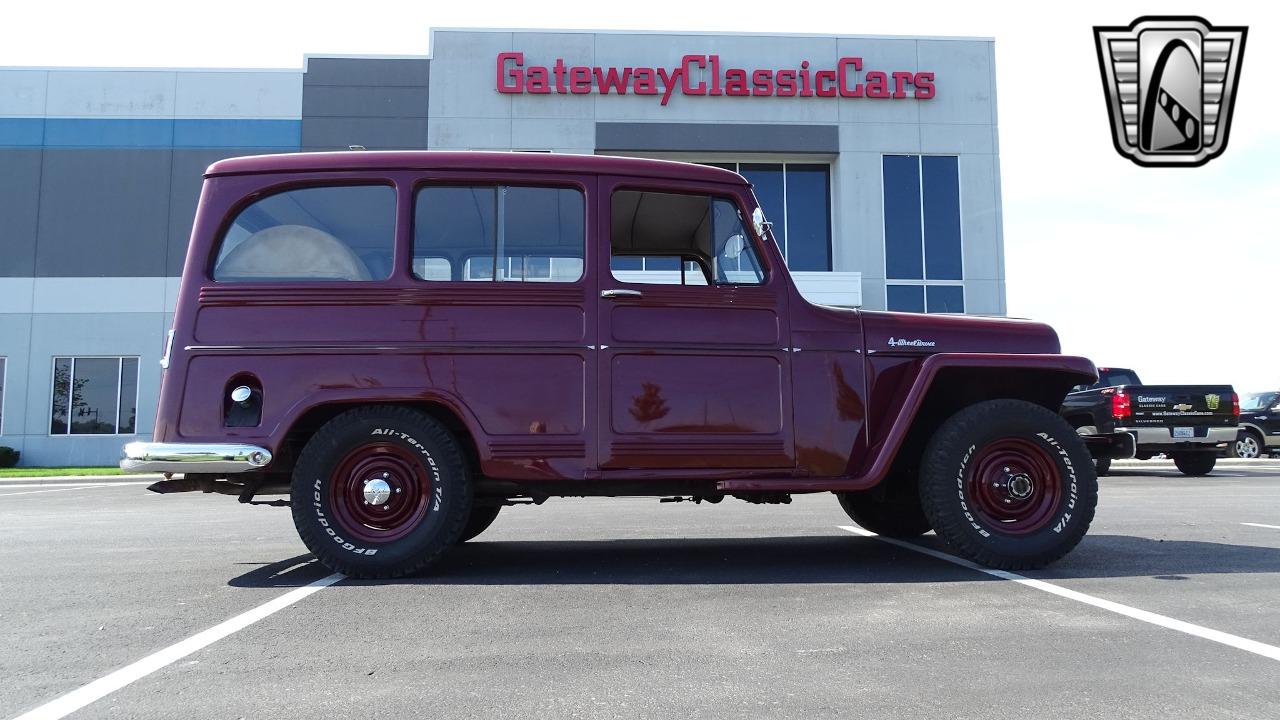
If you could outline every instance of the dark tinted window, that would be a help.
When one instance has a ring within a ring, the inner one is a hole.
[[[582,278],[585,246],[584,198],[580,190],[564,188],[497,186],[431,186],[420,189],[415,200],[414,243],[414,275],[425,280],[539,281],[572,282]]]
[[[958,158],[954,156],[926,156],[922,158],[923,204],[926,275],[928,279],[955,280],[962,279],[960,212],[958,174]]]
[[[260,199],[241,211],[223,239],[213,273],[215,279],[221,281],[255,281],[278,280],[305,281],[363,281],[385,279],[391,274],[394,240],[396,190],[389,186],[369,185],[301,188],[280,193]]]
[[[55,358],[50,430],[51,434],[131,434],[135,432],[136,421],[138,358]]]
[[[785,221],[787,209],[783,167],[782,163],[742,163],[738,169],[741,175],[751,183],[757,202],[767,218],[774,223],[771,231],[784,257],[787,258],[787,230]]]
[[[962,287],[950,285],[930,285],[926,287],[927,309],[928,313],[964,313],[964,293]]]
[[[829,166],[821,164],[786,164],[787,210],[786,218],[787,248],[787,265],[792,271],[831,271],[831,232]]]
[[[886,155],[883,159],[883,183],[886,269],[888,279],[923,279],[922,233],[920,195],[919,156]]]
[[[771,232],[789,269],[799,271],[830,271],[832,266],[831,253],[831,211],[830,166],[826,164],[784,163],[709,163],[714,166],[737,171],[750,182],[757,201],[772,225]]]
[[[887,303],[887,309],[893,311],[914,312],[921,313],[925,312],[924,286],[915,285],[890,285],[886,287]]]

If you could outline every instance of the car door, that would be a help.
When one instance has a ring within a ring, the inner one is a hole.
[[[596,388],[594,307],[598,300],[592,268],[591,238],[595,224],[590,209],[594,178],[541,174],[504,173],[501,177],[456,172],[436,173],[417,182],[413,199],[413,321],[402,325],[426,344],[420,361],[422,386],[451,396],[471,414],[483,472],[508,478],[541,480],[582,479],[595,463],[595,406],[588,400]]]
[[[599,371],[599,457],[602,470],[647,470],[795,468],[791,419],[789,336],[785,286],[777,258],[764,252],[746,219],[744,199],[727,188],[725,194],[623,178],[601,178],[597,209],[600,222],[598,336],[601,341]]]

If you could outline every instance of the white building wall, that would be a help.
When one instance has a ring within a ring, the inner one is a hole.
[[[839,132],[839,152],[833,156],[779,156],[774,159],[832,163],[833,271],[860,273],[862,306],[874,310],[885,307],[885,261],[881,155],[904,153],[959,155],[963,254],[967,313],[1005,314],[993,50],[991,40],[667,33],[437,30],[433,33],[428,145],[434,149],[545,150],[594,154],[596,122],[835,125]],[[656,96],[587,94],[513,95],[498,93],[495,87],[497,54],[512,51],[525,52],[525,65],[553,65],[558,57],[570,65],[613,67],[675,67],[685,54],[720,54],[723,67],[795,68],[808,59],[813,70],[834,67],[840,56],[862,56],[865,69],[935,71],[937,94],[929,99],[697,97],[674,94],[665,107]],[[665,154],[674,159],[713,159],[686,152]],[[749,157],[761,161],[771,158],[767,152]]]

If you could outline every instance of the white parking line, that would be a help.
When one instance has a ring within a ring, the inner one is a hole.
[[[1267,524],[1246,522],[1240,523],[1243,525],[1255,527],[1280,530],[1280,525],[1271,525]]]
[[[59,485],[52,488],[47,485],[16,485],[0,488],[6,490],[14,488],[24,488],[37,487],[43,489],[20,492],[0,492],[0,497],[6,496],[23,495],[47,492],[56,492],[69,490],[86,489],[119,486],[132,486],[149,484],[144,482],[121,482],[119,483],[94,483]]]
[[[854,534],[869,537],[942,560],[1001,579],[1011,581],[1035,589],[1116,613],[1124,616],[1212,641],[1274,660],[1280,661],[1280,647],[1263,643],[1190,623],[1071,590],[1040,580],[1025,577],[1011,572],[986,568],[956,556],[894,538],[884,537],[854,526],[838,526]]]
[[[164,667],[285,608],[320,590],[344,579],[344,575],[337,573],[286,593],[253,609],[152,654],[19,716],[13,720],[57,720]]]

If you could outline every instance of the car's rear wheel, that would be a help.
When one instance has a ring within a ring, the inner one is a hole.
[[[1216,464],[1216,455],[1212,452],[1185,452],[1183,453],[1173,453],[1173,459],[1176,467],[1184,474],[1190,476],[1204,476],[1211,473]]]
[[[1094,460],[1095,472],[1098,477],[1106,476],[1110,470],[1112,462],[1112,458],[1095,458]]]
[[[496,519],[501,509],[501,505],[482,505],[474,504],[471,510],[470,516],[457,543],[465,542],[474,538],[486,530]]]
[[[979,403],[963,409],[944,421],[926,446],[921,465],[920,494],[923,511],[936,533],[961,555],[984,565],[1010,570],[1041,567],[1059,559],[1079,543],[1092,521],[1097,501],[1097,482],[1092,459],[1084,442],[1064,419],[1045,408],[1027,401],[1004,399]]]
[[[430,416],[405,407],[370,406],[344,412],[321,427],[306,444],[295,467],[292,482],[292,515],[301,539],[323,564],[338,572],[357,578],[385,578],[405,576],[425,569],[458,540],[471,514],[472,491],[466,467],[455,439],[446,428]]]
[[[1229,455],[1234,458],[1253,459],[1259,458],[1262,452],[1263,444],[1261,437],[1256,433],[1250,430],[1244,430],[1239,433],[1237,440],[1229,447]]]
[[[915,492],[900,493],[895,496],[876,496],[869,492],[842,492],[836,494],[842,508],[854,522],[863,528],[880,535],[898,538],[911,538],[927,533],[932,529],[922,510],[919,497]]]

